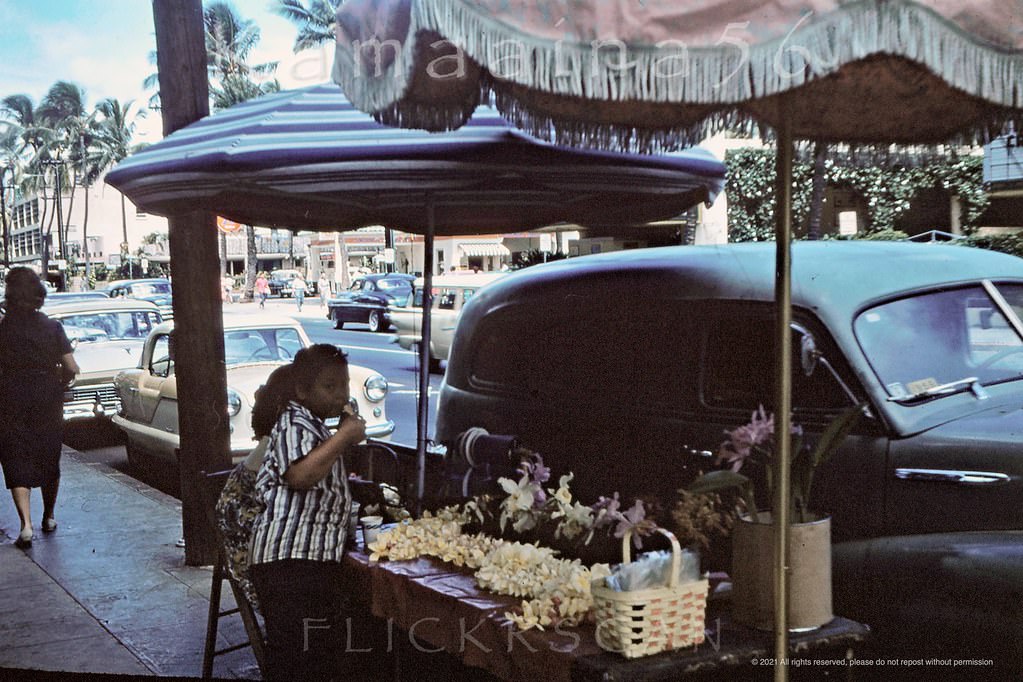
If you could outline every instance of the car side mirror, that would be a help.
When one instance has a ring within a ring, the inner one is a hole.
[[[799,363],[803,370],[803,374],[810,376],[817,367],[817,362],[820,358],[820,351],[817,350],[817,343],[812,333],[806,332],[799,338]]]
[[[800,332],[800,363],[804,376],[810,377],[814,372],[821,354],[816,345],[815,337],[807,330],[796,327],[796,330]]]

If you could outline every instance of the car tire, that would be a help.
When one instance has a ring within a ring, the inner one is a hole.
[[[369,312],[367,322],[369,327],[369,331],[375,333],[385,331],[382,316],[379,311],[374,310]]]
[[[443,372],[441,365],[441,360],[431,355],[428,361],[429,372],[435,374],[442,374]],[[410,348],[415,354],[418,361],[421,346],[419,343],[415,343]]]
[[[344,322],[340,318],[340,313],[336,310],[333,317],[334,321],[334,328],[337,330],[341,330],[344,326]]]

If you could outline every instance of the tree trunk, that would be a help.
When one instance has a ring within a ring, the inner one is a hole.
[[[181,493],[186,565],[213,564],[217,556],[215,533],[207,521],[206,507],[200,488],[200,472],[219,471],[231,467],[229,426],[225,419],[227,390],[225,369],[222,306],[217,266],[215,215],[203,212],[172,215],[168,218],[171,260],[174,264],[175,287],[173,301],[175,320],[176,375],[179,394],[189,398],[179,404]],[[163,127],[165,136],[209,114],[209,94],[204,37],[202,0],[153,0]]]
[[[67,210],[63,222],[64,233],[62,236],[63,240],[66,245],[68,244],[68,233],[75,197],[77,181],[76,177],[69,177],[66,184],[70,184],[70,192]],[[64,254],[65,259],[67,259],[68,254]],[[70,246],[65,247],[70,251]]]
[[[817,141],[814,146],[814,161],[808,219],[807,240],[818,240],[822,237],[821,228],[821,223],[826,182],[826,163],[828,147],[826,143]]]
[[[130,250],[128,240],[126,216],[126,197],[122,192],[120,196],[121,208],[122,236],[122,242],[119,251],[121,255],[122,263],[127,260],[128,266],[128,278],[132,277],[131,269]]]
[[[91,289],[90,274],[91,276],[91,263],[87,232],[89,213],[89,187],[87,184],[84,189],[82,242],[85,261],[85,281],[84,285],[86,290]]]
[[[250,225],[245,225],[246,239],[246,264],[245,281],[242,300],[250,303],[253,299],[253,293],[257,269],[258,271],[257,254],[257,245],[254,227]]]
[[[218,228],[220,261],[220,271],[221,279],[227,275],[228,267],[228,255],[226,234]]]

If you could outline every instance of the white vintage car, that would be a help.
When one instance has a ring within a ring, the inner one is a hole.
[[[144,456],[154,456],[169,463],[176,463],[175,450],[179,447],[178,398],[170,340],[173,323],[169,322],[156,327],[146,340],[139,367],[119,373],[113,382],[122,403],[121,412],[113,417],[114,423],[123,430],[127,438],[127,455],[131,467],[138,467]],[[312,345],[303,328],[292,318],[266,314],[226,314],[224,318],[225,357],[227,376],[232,458],[237,462],[255,446],[250,421],[255,392],[274,369],[291,361],[298,350]],[[365,417],[367,437],[385,438],[394,431],[394,422],[387,419],[384,403],[389,388],[386,378],[371,369],[355,365],[349,365],[352,401],[359,414]]]
[[[502,272],[490,273],[472,273],[437,275],[432,280],[433,297],[431,315],[430,372],[441,372],[440,361],[448,359],[455,329],[463,306],[473,297],[480,288],[506,274]],[[389,317],[397,332],[394,339],[402,348],[412,350],[417,348],[422,338],[422,314],[424,278],[416,278],[412,295],[405,305],[390,304]]]
[[[120,410],[121,405],[113,383],[115,375],[121,371],[138,365],[145,339],[162,320],[156,304],[132,299],[112,299],[102,295],[99,299],[63,300],[47,298],[47,303],[42,312],[61,323],[74,348],[75,358],[81,369],[73,385],[64,392],[64,418],[68,421],[112,416]]]

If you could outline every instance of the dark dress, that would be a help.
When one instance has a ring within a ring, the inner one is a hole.
[[[26,312],[8,312],[0,323],[0,456],[6,487],[38,487],[49,484],[60,477],[59,463],[63,433],[63,386],[59,364],[62,356],[73,351],[71,345],[60,323],[47,317],[38,311]]]

